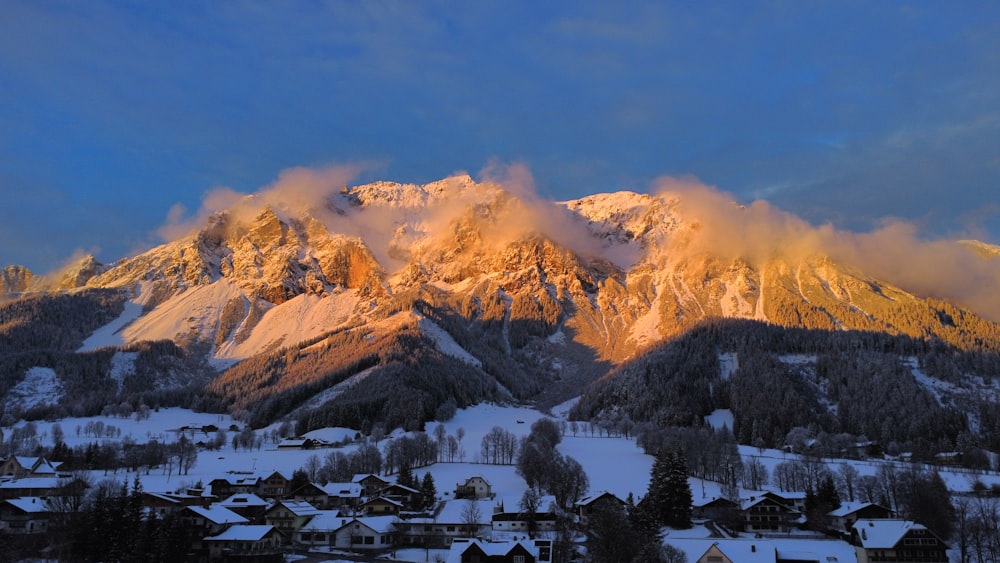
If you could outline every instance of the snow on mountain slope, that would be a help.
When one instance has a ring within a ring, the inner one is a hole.
[[[430,337],[441,352],[445,354],[459,359],[476,367],[482,367],[481,361],[470,354],[457,343],[452,336],[431,320],[421,316],[419,323],[422,332]]]
[[[35,367],[28,370],[23,380],[17,383],[7,394],[2,401],[6,410],[15,407],[26,410],[36,406],[56,404],[64,393],[58,376],[55,371],[50,368],[40,367]]]
[[[232,337],[220,345],[216,351],[216,358],[243,359],[258,353],[285,345],[290,345],[320,336],[350,320],[359,302],[358,294],[354,289],[322,296],[302,294],[267,310],[245,340],[239,341]],[[240,334],[239,327],[233,334]]]
[[[109,346],[121,346],[127,343],[122,334],[123,329],[141,316],[143,309],[142,305],[134,301],[127,301],[124,310],[120,316],[110,323],[100,328],[88,337],[77,352],[83,352],[95,350],[102,347]]]
[[[134,342],[144,340],[175,340],[187,337],[199,338],[211,341],[217,328],[224,305],[233,299],[242,298],[243,294],[240,288],[229,280],[223,279],[210,284],[196,286],[183,291],[161,303],[149,313],[138,318],[122,331],[122,336],[126,342]]]

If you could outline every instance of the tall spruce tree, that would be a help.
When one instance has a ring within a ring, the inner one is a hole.
[[[670,464],[669,481],[670,501],[670,515],[666,525],[676,528],[684,529],[691,528],[692,508],[692,494],[688,480],[688,471],[686,459],[682,450],[678,450],[674,455]]]

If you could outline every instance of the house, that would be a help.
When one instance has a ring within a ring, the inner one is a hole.
[[[899,562],[946,563],[950,560],[947,555],[948,546],[938,536],[921,524],[901,519],[858,519],[852,527],[852,541],[857,547],[857,563],[880,562]]]
[[[362,486],[358,483],[329,483],[322,485],[315,483],[309,483],[291,492],[289,496],[294,499],[306,501],[315,506],[322,509],[336,509],[355,508],[359,505],[362,494]]]
[[[805,505],[807,496],[806,492],[800,491],[764,491],[761,495],[772,499],[799,512],[805,513],[806,509]]]
[[[469,498],[474,499],[493,498],[492,488],[489,482],[480,476],[469,477],[464,483],[456,484],[455,499],[462,499]]]
[[[303,437],[292,437],[290,438],[286,438],[280,441],[276,448],[280,450],[295,449],[299,450],[304,449],[312,449],[320,446],[320,443],[315,439]]]
[[[515,540],[500,542],[486,542],[476,539],[456,539],[452,544],[445,563],[543,563],[552,561],[552,540],[545,539],[537,540]]]
[[[250,493],[239,493],[231,496],[224,500],[217,503],[219,505],[227,508],[246,518],[252,523],[262,523],[269,503],[257,495]]]
[[[356,474],[352,479],[352,483],[358,483],[361,487],[361,496],[373,496],[391,483],[377,475],[371,474]]]
[[[0,530],[7,534],[43,534],[47,532],[51,508],[47,500],[36,497],[21,497],[13,499],[8,499],[0,503]]]
[[[294,541],[296,545],[304,547],[335,546],[336,540],[336,531],[345,525],[352,518],[338,514],[338,510],[327,510],[315,515],[304,525],[295,532]]]
[[[380,496],[372,499],[362,504],[362,509],[367,516],[398,515],[403,508],[403,504],[394,500]]]
[[[842,540],[823,540],[800,538],[742,538],[726,539],[704,538],[673,538],[668,537],[666,543],[685,554],[688,563],[857,563],[854,547]]]
[[[340,549],[346,549],[354,551],[371,551],[385,549],[392,547],[396,530],[394,524],[396,516],[376,516],[349,519],[341,527],[334,531],[334,547]]]
[[[536,511],[533,515],[520,509],[520,503],[515,499],[502,500],[494,509],[492,516],[492,537],[496,539],[506,534],[520,536],[538,534],[547,534],[556,530],[556,514],[553,509],[555,505],[554,497],[547,496],[539,504],[539,508],[546,506],[545,511]]]
[[[58,472],[57,470],[62,462],[50,462],[43,457],[11,456],[0,463],[0,476],[10,476],[15,478],[32,477],[56,477]]]
[[[584,526],[586,526],[590,515],[600,507],[606,507],[618,510],[624,510],[626,502],[606,490],[602,492],[586,497],[577,502],[576,506],[580,523]]]
[[[265,498],[282,498],[290,492],[288,489],[289,478],[285,477],[280,471],[275,471],[263,479],[258,493]]]
[[[15,478],[11,480],[0,482],[0,499],[9,499],[21,497],[45,497],[60,496],[64,487],[67,483],[56,477],[26,477],[22,478]]]
[[[322,511],[305,501],[285,500],[277,503],[269,508],[265,513],[264,520],[265,524],[273,526],[281,533],[284,541],[289,542],[293,539],[294,533]]]
[[[413,510],[417,509],[422,505],[423,497],[422,491],[403,485],[397,483],[393,483],[385,487],[377,493],[378,496],[395,501],[401,504],[403,510]]]
[[[216,478],[209,482],[212,495],[219,499],[227,498],[238,493],[256,493],[260,487],[261,483],[261,478],[255,475],[243,473],[230,472],[228,475]]]
[[[143,506],[151,512],[161,517],[167,514],[173,513],[178,511],[186,506],[198,506],[202,505],[202,497],[183,493],[170,493],[142,492],[142,498]]]
[[[250,523],[246,518],[224,507],[217,505],[212,505],[208,507],[196,506],[186,506],[181,512],[181,522],[185,527],[202,535],[216,535],[232,525],[244,525]]]
[[[788,532],[804,521],[802,513],[795,509],[775,500],[769,495],[753,496],[741,501],[740,510],[741,518],[744,531],[766,533],[779,532],[783,533]]]
[[[409,516],[401,518],[397,525],[401,543],[405,545],[413,545],[425,547],[448,547],[457,538],[483,537],[489,535],[492,529],[493,502],[489,500],[466,500],[452,500],[441,502],[431,517]]]
[[[698,519],[707,519],[721,522],[726,524],[733,525],[740,521],[740,505],[736,502],[724,497],[703,497],[692,501],[692,517]]]
[[[234,525],[219,534],[204,538],[203,542],[208,548],[209,561],[239,561],[243,563],[280,563],[285,560],[279,549],[279,534],[272,526],[264,525]]]
[[[850,537],[853,526],[856,521],[860,519],[888,519],[893,516],[890,510],[877,504],[865,502],[843,502],[840,507],[832,511],[827,514],[830,520],[830,529],[842,535],[846,538]]]

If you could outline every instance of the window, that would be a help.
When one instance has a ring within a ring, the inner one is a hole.
[[[364,539],[364,544],[371,545],[375,544],[374,543],[374,536],[365,536]]]
[[[514,555],[512,559],[513,563],[525,563],[525,557],[522,555]]]

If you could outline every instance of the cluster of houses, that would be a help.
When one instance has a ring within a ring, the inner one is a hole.
[[[144,509],[159,516],[174,515],[191,539],[187,560],[208,562],[238,560],[249,563],[280,560],[280,553],[289,547],[375,553],[410,547],[450,549],[448,562],[551,562],[552,543],[558,521],[552,498],[544,498],[537,513],[525,514],[517,498],[498,498],[485,478],[472,476],[428,506],[420,491],[373,474],[357,475],[346,483],[307,483],[290,491],[291,480],[280,472],[263,475],[232,471],[209,482],[206,487],[178,492],[144,492]],[[737,501],[719,497],[696,499],[693,505],[693,517],[711,521],[721,536],[737,536],[736,532],[750,532],[753,536],[712,539],[667,539],[668,543],[685,552],[690,563],[820,562],[827,563],[895,561],[947,562],[947,545],[931,531],[917,523],[892,518],[891,511],[874,503],[846,503],[825,516],[830,540],[792,538],[805,521],[805,494],[768,492]],[[60,495],[58,465],[41,458],[12,457],[0,463],[0,530],[12,534],[45,534],[52,509],[47,499]],[[610,492],[603,491],[578,501],[576,517],[584,528],[593,512],[604,504],[623,509],[625,502]]]

